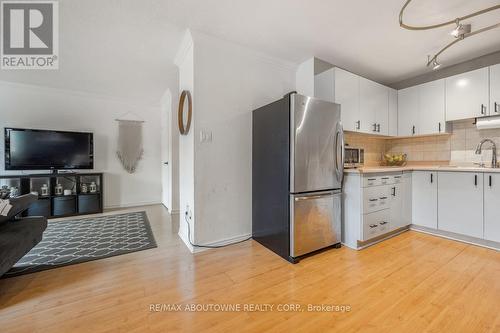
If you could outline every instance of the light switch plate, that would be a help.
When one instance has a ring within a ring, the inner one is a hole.
[[[212,142],[212,133],[211,131],[201,130],[200,133],[200,143],[205,143]]]

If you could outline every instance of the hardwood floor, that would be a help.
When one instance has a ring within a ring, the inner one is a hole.
[[[0,280],[0,331],[9,333],[20,332],[226,332],[324,332],[328,331],[353,332],[500,332],[500,252],[414,232],[407,232],[359,252],[345,248],[326,251],[292,266],[254,241],[250,241],[222,249],[213,250],[191,255],[177,236],[177,226],[160,205],[134,209],[147,211],[159,248],[13,278]],[[182,312],[149,311],[152,304],[240,304],[242,308],[246,304],[274,304],[273,311],[259,312]],[[307,304],[329,304],[350,306],[349,312],[307,312]],[[300,312],[278,311],[278,305],[300,304]]]

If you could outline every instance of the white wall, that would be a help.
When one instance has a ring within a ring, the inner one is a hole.
[[[194,89],[196,93],[194,100],[195,107],[193,112],[195,124],[189,140],[190,145],[194,143],[194,189],[195,241],[200,244],[220,243],[245,237],[251,234],[252,204],[252,110],[278,99],[295,88],[295,65],[260,54],[239,45],[197,33],[193,33],[194,41]],[[212,132],[212,142],[200,143],[200,131]],[[181,201],[181,212],[186,208]]]
[[[190,130],[188,135],[180,135],[178,139],[179,145],[178,155],[179,157],[179,194],[180,212],[179,235],[188,247],[193,250],[188,241],[188,231],[185,217],[186,207],[189,207],[189,212],[192,234],[194,234],[195,212],[194,208],[195,206],[194,192],[195,188],[194,179],[194,134],[196,130],[195,123],[196,125],[195,117],[193,117]],[[197,105],[194,88],[194,47],[191,32],[187,31],[178,53],[175,62],[179,69],[179,92],[185,90],[189,90],[192,96],[193,102],[193,115],[197,113],[196,106]]]
[[[125,206],[156,203],[160,203],[161,193],[160,127],[160,108],[134,105],[125,101],[98,95],[12,83],[0,81],[0,128],[14,127],[65,130],[76,131],[90,131],[94,133],[95,158],[95,170],[104,172],[105,207]],[[114,119],[126,114],[129,110],[145,120],[143,136],[145,152],[136,172],[131,175],[124,170],[116,156],[118,124]],[[17,172],[4,172],[4,146],[0,143],[0,174],[13,174]]]
[[[300,94],[308,96],[314,96],[314,89],[315,81],[314,83],[315,73],[315,58],[313,57],[302,63],[297,67],[295,79],[296,81],[296,91]]]

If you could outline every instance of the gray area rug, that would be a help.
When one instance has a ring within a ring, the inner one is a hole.
[[[3,278],[21,275],[78,263],[101,259],[157,247],[146,213],[142,211],[122,214],[80,219],[49,222],[41,242],[36,246],[9,271],[3,275]]]

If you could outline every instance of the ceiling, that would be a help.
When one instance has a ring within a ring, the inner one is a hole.
[[[177,75],[173,60],[185,29],[189,28],[235,42],[288,61],[299,63],[314,55],[322,59],[382,83],[389,84],[430,71],[425,66],[427,55],[438,51],[453,38],[448,34],[452,26],[430,31],[407,31],[398,26],[398,13],[405,0],[367,1],[363,0],[165,0],[60,0],[60,71],[0,71],[0,80],[13,81],[86,91],[140,100],[149,103],[157,103],[167,87],[175,85]],[[408,9],[405,21],[412,24],[429,24],[451,19],[500,2],[491,0],[414,0]],[[446,66],[500,50],[500,28],[462,41],[444,53],[440,60]],[[475,29],[500,21],[500,10],[469,20]]]

